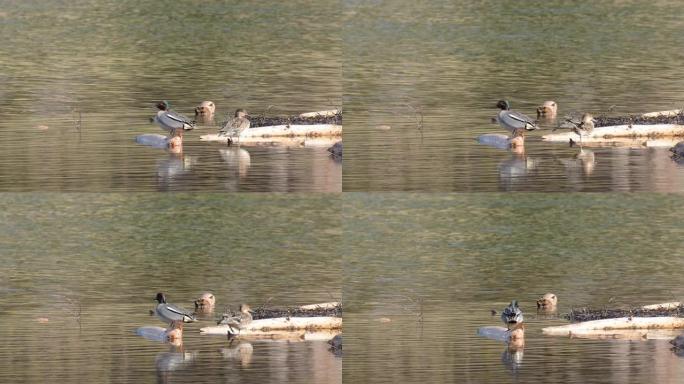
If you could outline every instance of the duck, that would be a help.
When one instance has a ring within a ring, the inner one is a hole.
[[[163,321],[171,325],[178,324],[182,327],[182,323],[187,323],[196,321],[196,318],[194,314],[172,304],[167,303],[165,295],[161,292],[156,295],[155,299],[158,303],[155,309],[155,314]]]
[[[232,314],[225,313],[222,317],[217,323],[217,325],[229,325],[229,331],[233,333],[233,328],[236,328],[238,330],[244,327],[250,323],[253,319],[252,315],[253,311],[249,305],[245,304],[240,304],[240,313],[236,316],[232,316]]]
[[[232,137],[239,137],[242,132],[250,127],[250,123],[247,112],[244,109],[240,108],[234,112],[234,117],[228,120],[219,131],[219,135],[224,135]]]
[[[561,126],[561,128],[570,128],[574,132],[580,137],[580,145],[582,142],[582,136],[590,135],[595,127],[595,120],[592,114],[588,113],[584,113],[581,117],[580,121],[578,122],[570,118],[566,118],[566,122],[570,124],[569,126]]]
[[[555,294],[551,293],[546,293],[540,298],[536,301],[537,307],[538,309],[547,310],[553,310],[556,308],[557,304],[557,298]]]
[[[500,100],[497,104],[497,106],[500,110],[495,120],[505,129],[511,132],[513,138],[524,138],[524,132],[535,130],[539,128],[533,120],[524,114],[510,110],[510,103],[506,100]]]
[[[509,330],[510,330],[518,324],[523,323],[523,314],[518,305],[517,300],[513,300],[508,307],[504,308],[501,315],[502,320]]]
[[[550,101],[545,101],[542,105],[538,107],[536,111],[537,115],[537,118],[545,117],[546,118],[555,118],[557,114],[557,103],[554,101],[548,100]]]
[[[171,137],[183,134],[181,133],[195,128],[195,122],[182,115],[178,114],[171,110],[168,101],[161,101],[156,106],[158,109],[157,115],[153,118],[156,123],[160,125],[161,128],[169,133]]]
[[[215,296],[210,292],[204,292],[199,298],[194,301],[195,309],[197,311],[201,310],[206,311],[214,310],[213,309],[215,305]]]
[[[195,109],[195,120],[205,123],[211,122],[214,118],[215,108],[215,104],[211,101],[202,101]]]

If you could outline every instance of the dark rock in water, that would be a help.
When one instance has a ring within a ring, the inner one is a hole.
[[[614,318],[629,317],[684,317],[684,306],[677,306],[679,307],[668,309],[650,309],[648,310],[640,308],[628,309],[587,309],[589,308],[573,309],[569,314],[562,316],[565,318],[573,322],[579,322]]]
[[[332,116],[325,116],[301,117],[299,115],[289,116],[271,116],[271,117],[256,115],[249,115],[250,128],[267,126],[284,125],[302,125],[325,124],[342,125],[342,113],[340,112]],[[221,124],[221,126],[225,125],[225,122]]]
[[[332,156],[341,158],[343,153],[343,145],[341,141],[336,143],[332,146],[327,149],[331,154]]]
[[[678,143],[669,150],[673,153],[671,157],[675,160],[680,160],[684,159],[684,141]]]
[[[338,334],[328,341],[328,343],[330,346],[329,350],[335,354],[337,356],[341,356],[342,352],[342,335]]]
[[[255,308],[252,313],[253,319],[277,318],[280,317],[315,317],[319,316],[342,317],[342,309],[341,305],[333,308],[318,308],[310,310],[303,310],[297,307],[291,308]]]
[[[680,114],[668,116],[663,116],[645,117],[638,115],[620,116],[614,117],[598,116],[594,118],[596,128],[597,127],[637,124],[639,125],[654,124],[675,124],[684,125],[684,113],[680,113]]]

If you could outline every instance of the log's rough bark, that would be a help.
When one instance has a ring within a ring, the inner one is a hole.
[[[647,310],[671,309],[675,309],[683,304],[680,302],[666,302],[668,303],[663,303],[648,305],[642,306],[642,309]]]

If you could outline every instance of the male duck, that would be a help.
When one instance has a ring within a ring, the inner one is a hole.
[[[245,130],[249,128],[251,123],[248,119],[248,114],[244,109],[240,108],[235,111],[234,117],[227,121],[219,131],[219,134],[228,136],[233,137],[238,137]]]
[[[496,104],[500,111],[497,116],[497,121],[502,127],[511,132],[513,137],[523,136],[524,132],[538,129],[538,127],[532,119],[521,113],[515,111],[511,111],[509,102],[505,100],[501,100]]]
[[[175,324],[187,322],[192,322],[196,321],[195,315],[177,306],[167,303],[165,295],[161,292],[157,293],[155,300],[158,302],[155,312],[160,319],[169,324]]]
[[[502,321],[504,322],[509,330],[519,324],[523,323],[523,314],[518,305],[517,301],[513,300],[508,307],[505,308],[502,313],[501,316]]]
[[[191,121],[187,118],[170,110],[169,103],[166,101],[161,101],[156,105],[159,110],[153,120],[164,130],[170,133],[170,136],[176,136],[178,131],[181,135],[183,131],[195,129],[195,122]]]

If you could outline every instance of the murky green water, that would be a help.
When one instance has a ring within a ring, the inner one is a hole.
[[[625,307],[680,300],[684,292],[681,282],[683,234],[679,212],[683,209],[681,198],[665,195],[541,194],[430,195],[426,194],[345,194],[345,277],[344,282],[345,320],[344,382],[503,382],[625,383],[678,382],[684,372],[683,360],[670,351],[667,340],[588,340],[543,336],[541,327],[565,324],[565,320],[536,314],[535,300],[548,291],[559,297],[558,314],[580,307]],[[491,310],[501,311],[513,299],[519,300],[527,323],[523,353],[506,352],[505,344],[476,336],[478,327],[502,325],[499,317],[490,315]]]
[[[326,109],[341,103],[341,43],[337,3],[333,1],[244,2],[200,1],[120,1],[102,0],[56,1],[24,1],[0,0],[0,35],[4,36],[0,51],[0,138],[4,144],[0,156],[0,191],[155,191],[162,190],[313,191],[341,191],[341,165],[330,159],[325,147],[246,147],[240,163],[241,172],[235,172],[236,165],[219,153],[223,147],[199,142],[199,135],[216,132],[216,125],[202,125],[186,136],[183,156],[170,156],[164,151],[135,144],[135,135],[164,132],[148,121],[158,100],[168,100],[176,111],[191,116],[195,106],[204,100],[214,101],[217,107],[216,122],[221,122],[239,106],[255,114],[290,114]]]
[[[549,99],[559,103],[559,116],[571,112],[615,113],[626,114],[677,108],[684,102],[684,82],[679,70],[684,54],[678,47],[684,43],[684,25],[680,19],[681,4],[675,1],[597,2],[533,1],[521,2],[480,1],[398,1],[386,2],[344,1],[344,59],[343,67],[346,147],[343,189],[351,191],[494,191],[511,190],[544,191],[683,191],[684,169],[670,161],[667,148],[604,148],[596,151],[593,167],[583,167],[575,158],[579,151],[564,144],[541,143],[550,126],[528,136],[524,161],[504,151],[477,144],[476,137],[486,133],[507,133],[489,120],[497,113],[496,100],[508,98],[514,109],[533,116],[536,106]],[[376,128],[382,125],[391,126],[390,131]],[[422,130],[417,124],[422,113]]]
[[[194,298],[203,291],[212,290],[217,298],[216,312],[245,303],[285,306],[341,299],[342,260],[340,256],[339,199],[331,195],[266,194],[202,195],[172,194],[2,194],[0,202],[0,332],[4,346],[0,352],[0,382],[203,382],[232,381],[251,382],[340,383],[342,359],[329,352],[326,341],[289,342],[255,341],[249,346],[230,345],[225,337],[199,336],[199,328],[213,324],[214,314],[185,327],[183,348],[178,349],[134,335],[140,326],[165,326],[155,317],[148,314],[157,291],[166,291],[169,301],[191,309]]]

